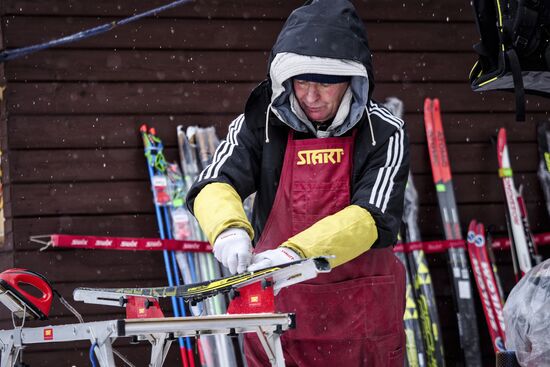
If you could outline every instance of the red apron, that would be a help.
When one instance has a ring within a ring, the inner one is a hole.
[[[359,366],[402,367],[404,363],[404,341],[403,317],[405,302],[405,270],[390,248],[370,250],[349,262],[335,268],[329,273],[282,290],[275,299],[277,312],[292,312],[296,314],[297,328],[284,333],[281,338],[286,366]],[[354,136],[317,139],[294,140],[292,131],[289,135],[280,181],[273,206],[260,239],[255,248],[256,253],[275,248],[292,236],[302,231],[321,219],[337,212],[350,205],[350,179],[352,171]],[[257,336],[248,333],[245,338],[245,353],[249,367],[262,367],[270,365]]]

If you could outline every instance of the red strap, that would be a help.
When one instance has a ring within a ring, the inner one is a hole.
[[[208,242],[199,241],[164,240],[153,238],[141,238],[84,236],[72,235],[55,234],[47,236],[50,240],[46,243],[54,247],[73,248],[98,249],[115,250],[163,250],[193,252],[212,252],[212,247]],[[33,236],[30,241],[41,243],[45,242],[37,239],[44,236]]]
[[[465,240],[439,240],[437,241],[411,242],[412,243],[399,244],[394,247],[394,252],[410,252],[418,250],[422,250],[427,253],[438,253],[443,252],[451,248],[465,248]],[[507,238],[497,238],[492,240],[492,248],[498,250],[510,249],[510,240]],[[546,233],[542,233],[534,235],[535,244],[539,246],[550,245],[550,232]]]

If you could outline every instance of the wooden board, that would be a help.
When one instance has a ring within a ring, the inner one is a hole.
[[[161,114],[144,115],[134,114],[120,116],[111,114],[83,115],[11,115],[8,130],[12,149],[22,150],[31,149],[79,149],[142,148],[142,141],[138,131],[140,126],[145,123],[155,128],[167,147],[176,147],[176,125],[188,126],[192,125],[207,126],[214,126],[218,135],[221,139],[225,138],[229,123],[236,117],[237,113],[219,114],[184,114],[171,115]],[[492,136],[496,136],[499,127],[507,127],[509,143],[524,142],[533,145],[536,140],[536,122],[548,119],[544,112],[529,114],[526,124],[518,124],[514,119],[513,113],[472,113],[460,112],[454,113],[443,111],[443,117],[446,139],[449,144],[461,143],[470,145],[474,143],[488,144]],[[426,144],[426,139],[422,112],[415,112],[416,106],[405,106],[407,112],[405,116],[410,142],[414,144]]]
[[[150,114],[228,113],[238,114],[243,110],[247,97],[256,85],[247,83],[223,83],[203,84],[181,83],[91,83],[11,83],[6,93],[8,99],[7,112],[13,115],[20,114]],[[473,93],[468,85],[447,83],[379,83],[374,92],[375,99],[383,100],[389,96],[398,96],[410,108],[422,108],[425,97],[441,97],[442,109],[447,112],[480,112],[487,111],[510,112],[514,111],[513,95],[505,92],[484,94]],[[528,112],[542,112],[546,109],[543,97],[529,97]],[[216,96],[217,103],[212,103],[211,96]]]
[[[281,20],[245,20],[165,19],[161,19],[143,19],[136,23],[114,29],[108,33],[59,46],[63,48],[110,49],[130,49],[141,48],[145,49],[226,50],[256,50],[269,51],[283,25]],[[473,43],[479,38],[474,23],[465,23],[393,22],[374,22],[366,23],[369,40],[369,45],[373,51],[385,50],[400,51],[470,51]],[[72,34],[116,20],[115,18],[106,18],[97,19],[85,17],[45,17],[33,18],[22,16],[6,16],[4,19],[6,47],[11,48],[21,47],[46,42],[59,37]],[[29,22],[34,22],[33,27],[28,27]]]
[[[11,61],[6,64],[6,75],[9,81],[48,81],[53,82],[88,81],[91,77],[95,81],[145,81],[156,82],[169,81],[196,82],[215,81],[257,82],[267,76],[268,51],[229,51],[202,50],[198,51],[148,50],[96,50],[91,54],[86,50],[51,49],[23,58]],[[399,52],[380,50],[374,56],[375,81],[380,82],[421,82],[438,81],[463,82],[474,61],[471,52]],[[228,62],[233,63],[234,67],[228,68]]]
[[[406,3],[396,0],[358,0],[353,3],[363,19],[372,20],[386,19],[391,20],[421,20],[437,22],[473,21],[472,9],[468,4],[458,0],[450,0],[443,3],[436,0],[428,0],[420,2]],[[255,0],[222,1],[214,0],[196,0],[193,4],[183,5],[159,14],[156,16],[170,18],[174,17],[208,19],[212,18],[279,19],[286,18],[292,10],[305,3],[301,0],[288,0],[266,1],[259,2]],[[76,16],[86,14],[90,16],[128,16],[167,4],[167,1],[157,0],[149,1],[145,4],[136,0],[126,1],[120,4],[107,0],[70,4],[61,0],[52,0],[37,2],[30,0],[17,0],[8,2],[5,7],[5,15],[43,15]]]

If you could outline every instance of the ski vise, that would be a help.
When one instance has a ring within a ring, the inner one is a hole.
[[[98,291],[91,291],[81,292],[79,297],[74,299],[86,303],[112,306],[125,307],[126,309],[126,319],[132,319],[163,318],[164,315],[161,309],[157,298],[151,297],[136,296],[124,294],[116,294],[109,292]]]
[[[231,301],[226,312],[229,314],[242,314],[265,313],[271,313],[275,312],[275,306],[273,286],[272,280],[268,279],[263,279],[255,283],[232,290],[229,294]]]

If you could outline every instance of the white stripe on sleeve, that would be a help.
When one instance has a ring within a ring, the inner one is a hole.
[[[212,163],[205,168],[201,173],[199,177],[199,181],[209,179],[217,178],[219,171],[223,165],[231,155],[236,145],[238,145],[237,136],[241,129],[244,121],[244,114],[242,114],[232,122],[229,127],[226,141],[222,142],[215,152]]]

